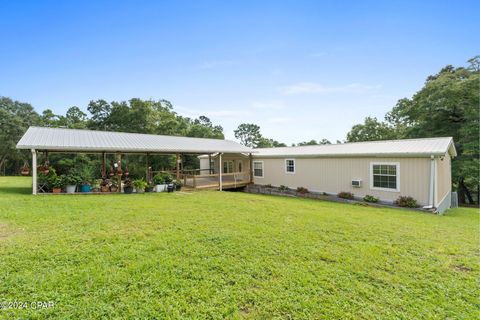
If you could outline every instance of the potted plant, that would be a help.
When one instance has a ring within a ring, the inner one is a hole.
[[[180,191],[183,185],[182,181],[180,180],[175,180],[174,185],[175,183],[175,189],[176,191]]]
[[[52,192],[55,193],[61,193],[64,185],[64,180],[62,176],[60,176],[60,177],[55,174],[50,178],[50,182],[52,187]]]
[[[91,187],[91,191],[94,192],[99,192],[100,190],[100,186],[102,179],[95,179]]]
[[[110,191],[113,192],[117,192],[118,190],[118,186],[116,181],[114,180],[112,180],[110,186]]]
[[[137,193],[144,193],[147,186],[147,182],[143,179],[137,179],[133,181],[133,184],[135,188]]]
[[[145,188],[145,192],[152,192],[154,191],[154,187],[155,187],[153,183],[154,182],[147,183],[147,186]]]
[[[165,191],[166,186],[165,181],[165,179],[162,173],[157,173],[153,178],[153,183],[155,186],[155,191],[157,192],[161,192]]]
[[[103,178],[101,182],[100,183],[100,191],[103,192],[109,192],[110,190],[110,180],[107,178]]]
[[[133,183],[131,179],[127,178],[128,179],[125,179],[123,188],[124,192],[124,193],[129,194],[133,193]]]
[[[69,174],[64,176],[64,182],[66,186],[66,193],[74,193],[78,184],[80,183],[82,179],[77,175],[73,174]]]

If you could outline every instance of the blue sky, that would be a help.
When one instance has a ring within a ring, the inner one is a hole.
[[[223,126],[227,138],[233,138],[233,130],[242,122],[252,122],[260,125],[264,136],[288,143],[312,139],[342,140],[353,124],[360,123],[367,115],[382,117],[400,98],[409,97],[422,87],[426,77],[448,64],[459,66],[480,52],[478,37],[480,1],[163,1],[0,1],[0,95],[31,103],[38,111],[48,108],[63,114],[68,107],[76,105],[85,110],[89,101],[101,98],[108,100],[125,100],[133,97],[171,100],[179,114],[194,117],[204,114]]]

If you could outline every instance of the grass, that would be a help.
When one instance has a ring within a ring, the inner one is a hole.
[[[479,212],[475,209],[455,209],[442,216],[410,211],[240,193],[206,191],[194,193],[94,196],[31,196],[29,178],[0,177],[0,301],[54,301],[55,307],[42,309],[0,310],[0,318],[66,319],[133,318],[363,318],[480,318],[480,303],[478,298],[479,260]]]

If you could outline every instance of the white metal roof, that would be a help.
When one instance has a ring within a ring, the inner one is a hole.
[[[17,144],[17,149],[31,149],[61,151],[89,152],[128,152],[189,153],[213,153],[217,152],[228,153],[246,153],[255,152],[254,150],[233,141],[227,140],[171,136],[145,134],[101,131],[58,128],[34,127],[30,127]]]
[[[442,137],[440,138],[430,138],[380,141],[362,142],[338,144],[272,148],[264,148],[254,149],[258,152],[254,156],[255,158],[288,157],[364,157],[368,156],[377,157],[428,157],[432,155],[441,156],[449,152],[452,157],[456,156],[456,151],[451,137]]]

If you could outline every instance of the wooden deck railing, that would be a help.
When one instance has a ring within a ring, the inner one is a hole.
[[[220,186],[220,174],[200,174],[202,175],[189,174],[183,173],[183,181],[185,186],[195,188],[212,188]],[[244,186],[250,182],[250,176],[249,172],[243,171],[245,172],[227,173],[222,173],[222,185],[227,188],[230,187]]]

